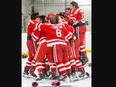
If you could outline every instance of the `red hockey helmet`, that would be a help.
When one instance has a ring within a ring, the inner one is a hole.
[[[54,13],[50,12],[48,15],[48,17],[52,15],[53,17],[54,15]]]
[[[46,16],[43,14],[39,14],[39,16]]]
[[[44,21],[47,22],[49,19],[49,17],[45,17]]]

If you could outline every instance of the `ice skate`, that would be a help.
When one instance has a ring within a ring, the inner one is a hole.
[[[63,76],[62,75],[59,77],[59,81],[67,82],[71,82],[70,81],[67,75]]]
[[[51,72],[48,78],[50,80],[55,80],[56,78],[55,74],[53,73],[55,72]]]
[[[79,57],[79,59],[82,63],[83,67],[89,66],[90,68],[91,66],[91,64],[87,56],[83,56],[85,57]]]
[[[30,68],[29,74],[30,72],[31,77],[35,79],[37,78],[37,76]]]
[[[45,71],[45,79],[48,79],[49,75],[50,77],[50,72],[49,71]]]
[[[78,73],[78,78],[79,80],[82,79],[89,77],[89,74],[86,72],[85,71],[84,69],[79,72]]]
[[[82,60],[83,62],[82,63],[83,67],[89,66],[91,64],[90,61],[89,61],[87,56],[85,56]]]
[[[78,81],[78,74],[76,68],[73,68],[72,71],[72,81]]]
[[[72,81],[78,81],[78,76],[76,72],[72,74]]]
[[[38,82],[44,82],[45,80],[45,73],[44,73],[40,75],[39,76],[36,80]]]
[[[30,78],[30,76],[28,70],[27,71],[25,66],[24,68],[23,77]]]
[[[73,80],[72,75],[69,69],[67,72],[67,74],[68,76],[71,83]]]

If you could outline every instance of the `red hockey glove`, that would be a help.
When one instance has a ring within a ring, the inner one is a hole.
[[[38,85],[38,83],[36,82],[32,82],[32,87],[37,87]]]
[[[60,81],[54,81],[54,83],[53,81],[51,85],[55,86],[59,86],[60,85]]]

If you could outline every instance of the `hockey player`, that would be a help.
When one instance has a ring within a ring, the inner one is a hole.
[[[45,38],[45,34],[46,33],[42,32],[39,38],[38,39],[34,39],[33,36],[38,37],[34,35],[37,35],[39,33],[34,32],[35,28],[32,33],[32,37],[33,41],[35,41],[37,43],[38,47],[41,43],[46,41]],[[43,65],[41,66],[40,67],[44,69],[42,70],[47,72],[49,70],[49,66],[48,62],[47,64],[48,60],[46,57],[46,55],[44,59],[43,57],[43,59],[40,63]],[[30,74],[34,77],[36,77],[36,74],[34,73],[36,66],[35,68],[36,65],[35,60],[34,58],[31,65],[31,67],[30,72],[31,70]],[[45,21],[45,15],[41,14],[36,17],[37,22],[42,23],[46,22]],[[34,64],[35,66],[33,66]],[[35,25],[35,27],[36,27],[36,26]],[[38,65],[39,66],[39,63]]]
[[[43,60],[45,55],[46,55],[46,59],[47,57],[50,65],[50,70],[53,76],[53,79],[55,79],[56,68],[55,65],[53,57],[53,51],[52,47],[47,48],[49,47],[46,46],[46,39],[45,32],[40,31],[42,32],[40,32],[37,30],[39,25],[42,23],[38,23],[35,28],[32,35],[33,40],[38,40],[39,38],[39,46],[38,46],[36,54],[34,59],[36,60],[37,57],[39,60]],[[45,72],[44,68],[46,67],[43,66],[43,62],[41,61],[36,61],[36,66],[38,73],[40,76],[40,78],[36,79],[38,81],[39,79],[39,81],[43,79],[44,77],[45,79]],[[42,18],[40,16],[37,17]],[[39,52],[39,56],[38,54]]]
[[[65,20],[66,22],[70,13],[70,9],[71,11],[70,7],[66,7],[68,8],[65,8],[65,12],[59,12],[56,14],[55,15],[55,16],[59,15],[63,20],[63,23]]]
[[[34,57],[37,47],[37,46],[39,42],[39,40],[35,41],[32,40],[32,31],[34,30],[35,26],[35,24],[39,22],[40,23],[44,23],[45,16],[43,15],[42,17],[41,13],[39,16],[41,16],[41,20],[38,16],[37,18],[38,14],[39,13],[34,13],[30,16],[32,17],[30,18],[34,20],[30,20],[29,23],[27,32],[29,33],[28,36],[27,44],[29,51],[29,57],[27,63],[26,61],[26,66],[24,70],[24,74],[23,72],[24,76],[30,77],[29,76],[29,72],[31,76],[35,78],[37,77],[35,73],[34,73],[36,66],[35,62]],[[44,63],[48,60],[44,59],[41,61],[43,63],[43,67],[48,70],[49,70],[48,64],[46,62],[46,64]],[[34,54],[32,57],[32,52]],[[44,40],[43,38],[41,41]]]
[[[77,68],[76,63],[73,56],[71,47],[70,43],[68,39],[64,40],[66,41],[68,53],[68,57],[70,62],[73,74],[73,78],[76,77],[76,72]],[[75,36],[77,36],[75,32],[74,33],[74,28],[68,25],[64,26],[66,27],[66,29],[75,34]],[[61,13],[57,14],[62,18],[62,22],[63,22],[67,21],[63,18],[65,17],[64,14]],[[69,26],[71,28],[68,28]],[[68,27],[67,27],[67,26],[68,26]]]
[[[29,56],[27,61],[26,64],[25,68],[24,69],[23,76],[25,76],[29,77],[29,72],[28,72],[30,68],[31,64],[32,61],[35,55],[35,51],[36,47],[35,49],[34,45],[31,35],[34,28],[35,28],[36,20],[35,20],[37,15],[39,15],[39,13],[33,13],[31,16],[31,21],[30,19],[28,24],[27,31],[27,40],[26,45],[27,43],[28,52]]]
[[[54,63],[55,61],[59,72],[60,72],[62,76],[63,77],[59,79],[62,80],[67,80],[68,78],[67,79],[67,74],[66,70],[71,70],[70,64],[68,60],[69,60],[67,57],[67,55],[66,44],[64,40],[65,40],[65,38],[69,39],[75,36],[70,32],[65,29],[64,25],[60,23],[61,21],[62,23],[62,21],[58,15],[57,18],[57,23],[59,23],[61,24],[56,24],[56,25],[48,23],[36,25],[38,26],[38,30],[41,31],[47,32],[46,33],[46,42],[48,43],[43,44],[45,48],[46,47],[45,49],[39,48],[38,53],[35,57],[35,58],[37,62],[41,61],[43,57],[41,57],[43,53],[44,50],[44,54],[47,50],[50,54],[52,48],[50,47],[53,47],[54,57]],[[41,80],[42,78],[42,74],[43,74],[40,70],[39,73],[41,73],[40,76],[41,77],[36,80]],[[60,51],[60,55],[59,53]],[[65,52],[65,56],[64,54]],[[64,55],[64,59],[63,57]],[[66,64],[66,68],[65,66]]]
[[[80,59],[82,63],[82,64],[84,67],[89,64],[89,61],[86,54],[85,43],[85,36],[86,28],[84,18],[84,12],[80,7],[79,9],[78,3],[77,3],[73,1],[70,3],[70,6],[71,12],[69,16],[68,23],[69,24],[73,26],[74,26],[75,32],[77,33],[78,37],[79,38],[70,44],[72,44],[72,48],[74,56],[74,57],[78,58],[79,56],[79,48],[83,57],[83,59]]]
[[[70,15],[70,11],[71,11],[70,7],[66,7],[68,8],[65,8],[65,18],[66,18]]]

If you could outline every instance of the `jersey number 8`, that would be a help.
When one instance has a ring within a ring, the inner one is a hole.
[[[60,37],[62,36],[61,31],[60,29],[56,29],[56,34],[59,38]]]

